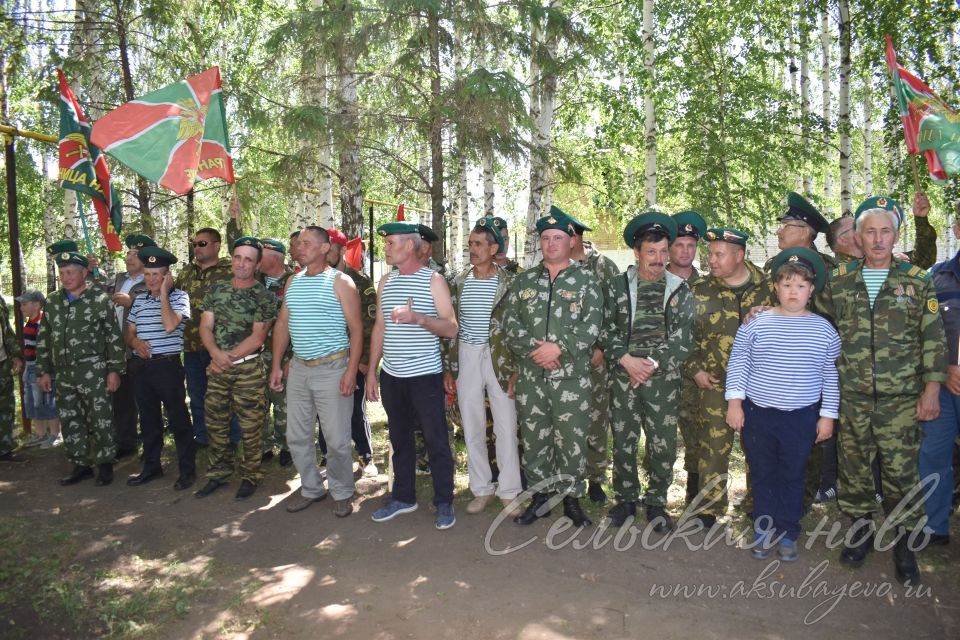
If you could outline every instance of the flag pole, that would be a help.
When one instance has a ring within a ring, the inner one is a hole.
[[[919,177],[916,155],[908,152],[909,153],[911,160],[913,177],[915,192],[916,193],[921,191]]]

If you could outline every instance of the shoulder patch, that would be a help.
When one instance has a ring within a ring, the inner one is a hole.
[[[926,308],[931,313],[937,313],[939,310],[939,306],[937,298],[932,297],[927,300]]]

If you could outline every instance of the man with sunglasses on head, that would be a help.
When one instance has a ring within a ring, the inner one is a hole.
[[[190,315],[184,331],[184,367],[195,439],[199,447],[208,447],[209,441],[206,426],[204,406],[207,386],[207,369],[212,359],[201,342],[199,330],[202,303],[205,295],[216,282],[230,280],[232,276],[231,258],[220,258],[221,236],[218,230],[209,227],[198,230],[191,241],[193,260],[179,272],[173,288],[187,292],[190,302]],[[239,440],[239,435],[232,424],[230,438],[233,443]]]

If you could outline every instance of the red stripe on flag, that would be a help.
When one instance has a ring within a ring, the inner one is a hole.
[[[136,136],[162,120],[166,118],[179,117],[183,109],[180,105],[164,103],[156,104],[129,102],[109,113],[97,121],[91,136],[92,142],[105,151],[115,144]]]
[[[160,185],[179,195],[187,193],[193,186],[195,180],[197,156],[200,142],[200,133],[184,141],[176,147],[170,156],[166,170],[158,181]]]

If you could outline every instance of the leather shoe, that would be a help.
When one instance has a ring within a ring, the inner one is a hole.
[[[275,454],[272,449],[264,452],[261,457],[261,463],[267,462],[273,459]]]
[[[522,514],[514,518],[514,522],[521,525],[529,525],[539,518],[547,517],[552,512],[546,506],[549,500],[548,494],[542,493],[534,493],[529,504]]]
[[[199,498],[203,498],[208,496],[226,483],[223,481],[215,479],[210,479],[204,487],[194,493],[195,497]]]
[[[193,486],[195,482],[195,475],[192,474],[188,475],[181,475],[174,484],[173,487],[174,490],[179,491],[185,490]]]
[[[235,500],[244,500],[253,495],[256,489],[256,485],[252,481],[244,479],[241,483],[235,496]]]
[[[286,511],[290,513],[295,513],[304,510],[313,504],[313,503],[321,501],[327,497],[327,492],[322,495],[317,497],[298,496],[295,500],[290,502],[286,507]]]
[[[603,504],[607,502],[608,498],[602,487],[601,483],[597,481],[590,481],[588,484],[588,496],[590,500],[596,504]]]
[[[289,467],[293,464],[291,452],[287,450],[282,450],[279,455],[278,462],[280,466],[285,468]]]
[[[950,534],[943,534],[929,533],[927,539],[926,546],[941,546],[948,545],[950,541]]]
[[[112,483],[113,479],[113,463],[104,463],[99,465],[98,466],[98,473],[95,482],[95,486],[106,486]]]
[[[696,518],[700,521],[703,526],[704,530],[708,531],[714,527],[717,521],[717,516],[710,514],[699,514]]]
[[[592,522],[583,512],[578,498],[571,496],[567,496],[563,498],[563,508],[564,514],[573,521],[574,526],[579,527],[592,525]]]
[[[70,474],[59,481],[62,486],[67,486],[75,484],[86,478],[92,478],[94,474],[92,467],[81,465],[75,465],[73,470]]]
[[[153,480],[163,476],[162,470],[158,470],[152,471],[142,471],[141,473],[131,476],[126,483],[129,486],[140,486],[148,483]]]
[[[665,533],[674,529],[674,524],[670,516],[661,505],[648,505],[646,509],[646,515],[648,522],[654,525],[654,532],[659,533]]]
[[[619,503],[609,510],[607,515],[611,526],[618,528],[624,525],[628,518],[635,518],[636,514],[636,503],[632,501],[628,501]]]
[[[841,552],[840,557],[841,563],[854,568],[860,568],[864,563],[867,555],[873,548],[874,537],[872,533],[872,520],[869,518],[858,518],[852,525],[853,534],[850,538],[850,542],[844,541],[844,547]]]
[[[897,580],[903,585],[918,585],[920,578],[920,574],[915,554],[909,547],[909,532],[903,527],[898,527],[898,539],[893,550],[895,573]]]

